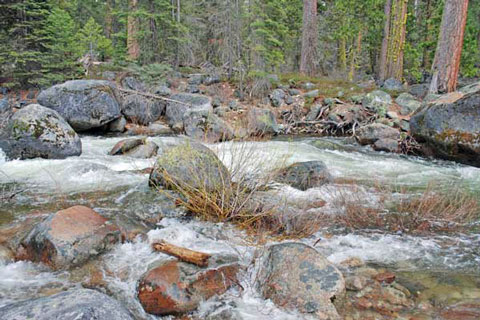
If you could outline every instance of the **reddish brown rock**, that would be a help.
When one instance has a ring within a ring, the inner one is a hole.
[[[83,206],[74,206],[51,215],[44,221],[33,228],[33,229],[22,241],[16,257],[19,260],[27,260],[44,263],[54,269],[66,269],[73,266],[77,266],[85,262],[91,257],[99,254],[107,250],[120,240],[120,231],[118,227],[108,222],[109,221],[91,209]]]
[[[390,272],[383,272],[385,273],[381,273],[375,276],[375,279],[379,282],[389,283],[389,284],[395,281],[396,276],[394,273]]]
[[[238,264],[232,264],[226,265],[213,269],[201,269],[192,265],[176,261],[170,261],[147,272],[142,279],[138,287],[138,298],[147,313],[158,315],[176,315],[192,311],[196,309],[201,301],[223,293],[232,286],[237,283],[236,276],[239,268]]]

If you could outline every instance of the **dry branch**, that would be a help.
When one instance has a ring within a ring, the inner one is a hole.
[[[202,267],[208,267],[208,260],[211,256],[211,255],[204,253],[196,251],[173,245],[162,240],[163,241],[157,242],[152,244],[153,250],[161,252],[173,256],[184,262],[190,263]]]

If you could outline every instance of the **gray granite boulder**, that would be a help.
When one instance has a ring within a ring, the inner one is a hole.
[[[400,137],[400,133],[398,130],[381,123],[372,124],[360,127],[356,132],[356,137],[359,143],[363,145],[374,144],[377,140],[386,139],[392,139],[396,140]]]
[[[32,158],[63,159],[70,156],[79,156],[82,151],[82,146],[80,138],[68,123],[55,111],[36,104],[32,104],[25,107],[13,114],[3,129],[0,129],[0,146],[6,154],[8,158],[13,158],[28,159]]]
[[[174,130],[178,131],[182,131],[184,127],[183,120],[186,111],[191,109],[196,110],[201,110],[211,112],[213,111],[212,101],[209,97],[202,95],[184,93],[180,93],[171,96],[170,98],[175,101],[169,101],[166,106],[166,112],[165,114],[167,122]]]
[[[199,110],[187,110],[183,117],[184,128],[186,135],[195,139],[212,143],[234,139],[234,134],[233,130],[230,126],[211,111]]]
[[[417,141],[423,144],[424,152],[428,155],[432,155],[444,159],[453,160],[462,163],[475,166],[480,167],[480,83],[478,83],[461,89],[457,92],[455,92],[441,96],[435,100],[424,104],[412,117],[410,121],[411,133]]]
[[[135,95],[130,95],[126,97],[122,105],[122,112],[125,117],[132,122],[143,125],[147,125],[159,119],[161,115],[165,113],[166,104],[163,100],[155,99],[149,99],[141,95]]]
[[[38,96],[37,100],[39,104],[57,111],[72,127],[75,131],[84,131],[96,128],[99,128],[121,116],[120,106],[116,98],[116,87],[112,82],[100,80],[72,80],[49,88],[41,92]]]
[[[279,134],[280,130],[273,112],[267,109],[251,108],[247,112],[248,131],[250,135],[272,135]]]
[[[313,248],[302,243],[282,243],[268,247],[263,257],[257,280],[257,285],[262,296],[266,299],[270,299],[277,305],[285,309],[313,315],[321,319],[341,319],[333,303],[343,301],[345,294],[345,281],[339,270]]]
[[[319,187],[332,181],[332,178],[325,164],[321,161],[309,161],[305,162],[295,163],[283,169],[279,170],[275,178],[276,181],[287,184],[299,190],[306,190],[310,188]]]

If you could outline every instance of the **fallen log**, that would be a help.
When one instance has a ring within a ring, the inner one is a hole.
[[[190,263],[202,267],[208,267],[208,260],[212,255],[204,253],[173,245],[162,240],[163,241],[153,243],[152,246],[154,250],[173,256],[184,262]]]

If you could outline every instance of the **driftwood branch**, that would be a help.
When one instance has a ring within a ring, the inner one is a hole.
[[[124,93],[141,95],[149,98],[158,99],[170,102],[172,102],[189,106],[191,106],[190,104],[172,99],[166,98],[165,97],[149,93],[142,92],[134,90],[126,89],[117,87],[117,90]]]
[[[190,263],[202,267],[208,266],[208,260],[211,256],[211,255],[204,253],[188,249],[171,244],[164,241],[160,241],[152,244],[153,250],[161,252],[173,256],[184,262]]]

